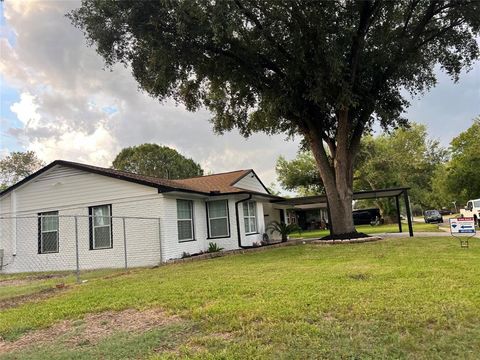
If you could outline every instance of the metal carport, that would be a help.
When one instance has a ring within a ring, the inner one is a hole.
[[[396,202],[397,218],[399,230],[400,234],[402,231],[402,226],[400,214],[400,198],[403,196],[407,214],[407,219],[410,237],[414,237],[411,212],[408,191],[411,188],[405,187],[395,188],[375,190],[359,191],[353,193],[353,200],[377,199],[382,198],[389,198],[394,197]],[[290,199],[272,200],[271,202],[279,205],[311,207],[315,206],[327,208],[330,219],[330,211],[326,195],[319,195],[317,196],[299,197]],[[330,227],[330,233],[331,231],[331,225]]]

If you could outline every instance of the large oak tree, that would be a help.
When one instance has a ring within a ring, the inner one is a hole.
[[[245,136],[258,131],[302,136],[312,151],[330,203],[333,232],[339,234],[355,232],[351,214],[352,204],[353,165],[362,134],[377,120],[384,128],[405,123],[401,116],[408,103],[403,94],[423,92],[435,84],[435,69],[438,65],[455,79],[479,56],[477,38],[480,25],[480,5],[478,1],[436,0],[382,1],[254,0],[116,1],[84,0],[80,8],[69,14],[74,24],[84,30],[87,37],[109,65],[118,62],[131,66],[133,74],[142,89],[161,100],[170,97],[182,102],[192,111],[204,106],[211,110],[214,129],[219,133],[236,128]],[[324,143],[328,147],[330,156],[325,152]]]

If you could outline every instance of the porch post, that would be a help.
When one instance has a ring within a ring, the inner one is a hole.
[[[399,195],[397,195],[396,197],[395,195],[396,206],[397,216],[397,220],[399,229],[399,233],[402,233],[402,226],[401,219],[400,208]]]
[[[404,190],[404,197],[406,208],[408,224],[410,238],[414,236],[413,229],[411,213],[410,207],[410,203],[408,195],[408,190]]]

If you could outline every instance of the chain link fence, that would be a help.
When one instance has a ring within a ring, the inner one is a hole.
[[[44,272],[61,271],[74,271],[79,282],[82,271],[98,269],[115,268],[125,268],[154,266],[161,263],[162,252],[159,218],[80,215],[58,215],[54,213],[44,213],[37,216],[0,217],[0,273]]]

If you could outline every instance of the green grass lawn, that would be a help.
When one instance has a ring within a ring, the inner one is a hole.
[[[161,308],[171,315],[181,316],[181,322],[170,324],[141,333],[129,334],[119,329],[117,333],[94,344],[74,345],[59,338],[50,344],[4,355],[8,359],[48,359],[135,358],[282,359],[335,358],[341,359],[394,358],[426,359],[477,358],[480,351],[480,241],[472,239],[470,249],[461,249],[458,242],[447,237],[394,239],[371,243],[332,246],[304,245],[269,249],[265,251],[165,266],[155,269],[138,269],[117,277],[91,277],[87,283],[72,286],[52,297],[0,311],[0,336],[9,341],[17,339],[30,330],[49,326],[65,319],[82,319],[86,314],[109,310]]]
[[[357,231],[369,234],[392,233],[397,233],[399,229],[397,224],[386,224],[384,225],[375,226],[367,225],[362,225],[356,226]],[[308,230],[306,231],[298,232],[290,234],[290,238],[320,238],[329,235],[329,230]],[[413,222],[414,232],[440,232],[438,224],[428,224],[417,222]],[[403,233],[408,233],[408,226],[405,222],[402,226]]]

